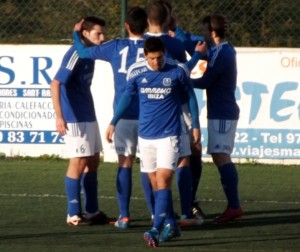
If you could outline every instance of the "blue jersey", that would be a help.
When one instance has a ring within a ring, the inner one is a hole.
[[[143,49],[144,39],[138,38],[114,39],[103,44],[98,46],[88,47],[84,47],[82,43],[78,37],[74,37],[75,45],[78,51],[79,57],[89,58],[95,60],[97,59],[106,61],[111,64],[114,76],[114,90],[115,90],[113,106],[114,112],[116,108],[121,96],[124,92],[126,87],[126,76],[128,68],[134,63],[139,61],[144,60],[144,54]],[[127,110],[122,116],[123,119],[138,119],[139,110],[138,101],[138,97],[136,97]]]
[[[177,38],[182,42],[185,49],[190,55],[193,55],[195,51],[196,44],[200,41],[202,42],[204,41],[204,37],[192,34],[186,31],[183,31],[181,28],[177,27],[176,26],[175,32],[176,38]]]
[[[139,136],[146,139],[157,139],[175,135],[179,136],[181,133],[180,116],[181,112],[181,103],[180,99],[182,95],[187,92],[189,88],[188,83],[190,83],[186,72],[183,67],[179,66],[174,60],[167,59],[163,67],[160,71],[154,71],[148,66],[147,61],[134,64],[130,69],[127,76],[128,82],[126,93],[132,96],[138,94],[139,96],[140,107],[139,126]]]
[[[94,61],[87,59],[80,59],[78,55],[74,46],[71,46],[64,56],[60,67],[54,78],[56,80],[60,82],[60,99],[63,117],[65,121],[69,123],[76,122],[91,122],[96,120],[96,117],[93,99],[90,88],[92,81],[94,70]]]
[[[185,50],[182,43],[179,39],[171,37],[169,34],[163,33],[145,33],[144,36],[146,38],[153,36],[155,36],[161,38],[163,42],[166,49],[166,56],[178,61],[182,63],[185,63],[187,60]]]
[[[237,120],[239,117],[239,108],[236,102],[235,94],[237,78],[236,51],[228,42],[224,42],[216,46],[208,48],[207,61],[207,69],[201,78],[192,80],[194,88],[206,89],[207,99],[207,119],[220,119]]]

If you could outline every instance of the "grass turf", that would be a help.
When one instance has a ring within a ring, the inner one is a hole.
[[[140,183],[138,164],[135,164],[133,175],[134,184],[131,205],[132,228],[122,231],[110,225],[98,226],[70,227],[65,224],[66,212],[66,201],[64,187],[64,178],[67,165],[67,160],[43,160],[35,159],[31,160],[21,159],[16,160],[2,159],[0,163],[0,206],[1,211],[0,224],[0,251],[128,251],[144,251],[148,249],[143,239],[143,232],[150,228],[150,217],[143,197],[143,193]],[[198,194],[202,207],[207,214],[205,225],[196,228],[182,229],[182,236],[173,241],[162,244],[158,249],[165,251],[300,251],[300,182],[300,167],[294,166],[265,165],[259,164],[238,164],[240,196],[245,215],[242,219],[226,225],[215,225],[211,223],[215,216],[224,210],[226,202],[221,187],[217,170],[211,163],[204,163],[203,168],[203,173]],[[115,186],[116,164],[102,163],[99,172],[99,206],[110,216],[118,217],[118,210]],[[173,180],[175,210],[179,213],[179,201],[176,186]]]

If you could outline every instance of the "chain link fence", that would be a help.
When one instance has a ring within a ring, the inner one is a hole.
[[[189,0],[185,1],[179,0],[171,0],[174,14],[177,18],[181,27],[195,34],[199,34],[200,30],[200,23],[203,16],[210,13],[214,13],[223,14],[227,16],[230,22],[229,30],[230,34],[229,38],[234,45],[240,47],[299,47],[300,41],[300,9],[298,0],[209,0]],[[122,4],[125,0],[21,0],[0,0],[0,18],[1,22],[0,37],[0,43],[4,44],[62,44],[71,43],[73,25],[83,17],[93,15],[99,16],[105,19],[107,23],[106,30],[106,38],[109,39],[122,36],[122,30],[121,18],[123,9]],[[145,7],[148,1],[146,0],[127,0],[127,8],[137,5]]]

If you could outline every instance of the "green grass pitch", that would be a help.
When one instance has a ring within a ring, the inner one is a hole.
[[[64,186],[64,178],[67,165],[67,160],[17,159],[0,159],[0,251],[6,252],[13,251],[70,251],[74,252],[81,251],[145,251],[149,250],[143,239],[143,232],[150,228],[150,217],[144,199],[140,181],[138,164],[134,165],[133,180],[133,188],[131,204],[132,227],[127,230],[120,230],[111,225],[98,226],[70,227],[65,224],[66,212],[66,202]],[[173,241],[161,244],[158,251],[246,251],[300,251],[300,166],[289,166],[254,164],[238,164],[240,197],[245,213],[243,218],[227,225],[215,225],[211,222],[215,216],[224,210],[226,202],[220,184],[219,174],[213,164],[204,163],[202,178],[198,194],[202,207],[207,214],[206,223],[198,228],[182,229],[182,236]],[[118,213],[115,184],[117,165],[110,163],[101,163],[99,174],[99,204],[102,210],[111,216],[117,217]],[[174,179],[173,184],[175,210],[179,213],[179,199]]]

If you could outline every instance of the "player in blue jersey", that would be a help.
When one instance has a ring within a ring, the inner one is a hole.
[[[87,58],[95,60],[98,59],[106,61],[111,64],[114,76],[114,88],[115,92],[113,106],[115,110],[126,87],[126,76],[129,66],[138,61],[144,60],[143,46],[144,42],[143,34],[147,26],[147,15],[144,9],[137,7],[133,7],[128,11],[125,22],[125,28],[128,33],[128,38],[124,39],[114,39],[98,46],[92,47],[87,47],[80,41],[78,33],[74,34],[75,47],[77,47],[79,56],[83,58]],[[114,143],[118,158],[117,189],[117,194],[120,212],[119,218],[114,225],[123,229],[130,227],[130,213],[129,209],[132,186],[132,172],[133,160],[137,150],[137,133],[139,110],[137,95],[130,106],[123,115],[116,126],[114,137]],[[142,181],[143,186],[148,205],[153,216],[153,194],[150,182],[146,173],[141,173]],[[80,23],[76,26],[75,31],[80,29]]]
[[[71,46],[64,56],[60,67],[51,83],[51,91],[53,103],[56,115],[56,128],[59,133],[63,135],[70,159],[65,179],[65,184],[67,199],[67,224],[76,226],[86,224],[105,224],[111,221],[98,207],[97,180],[97,169],[99,165],[99,155],[102,148],[101,140],[92,95],[90,90],[94,69],[94,61],[86,59],[79,59],[78,55],[74,46]],[[81,39],[85,45],[89,46],[101,44],[104,40],[104,32],[105,20],[91,16],[84,19],[80,33]],[[85,202],[84,204],[86,213],[84,218],[81,203],[80,189],[83,188]]]
[[[163,41],[166,47],[167,52],[167,56],[177,60],[182,63],[186,62],[187,60],[186,54],[183,46],[180,40],[173,38],[169,36],[167,28],[169,15],[167,7],[163,3],[162,1],[153,0],[148,3],[147,7],[148,25],[148,32],[143,35],[147,38],[153,36],[160,37]]]
[[[236,52],[232,45],[225,39],[225,35],[227,28],[227,23],[225,18],[221,15],[210,15],[205,17],[202,22],[203,35],[206,42],[202,44],[200,49],[203,55],[207,55],[207,69],[201,78],[192,80],[195,88],[206,89],[207,100],[208,136],[208,147],[207,151],[212,157],[214,163],[218,168],[220,174],[222,186],[227,199],[227,208],[222,214],[215,219],[215,223],[223,224],[240,217],[244,214],[240,204],[238,193],[238,173],[234,164],[231,159],[231,155],[234,145],[235,134],[239,115],[239,108],[236,101],[235,94],[237,78]]]
[[[181,208],[181,215],[180,222],[181,226],[188,226],[201,225],[203,222],[203,216],[200,212],[196,201],[195,203],[196,194],[201,174],[202,167],[201,156],[201,142],[190,144],[189,136],[190,130],[189,125],[189,113],[186,105],[183,105],[183,116],[185,120],[182,119],[183,123],[182,139],[181,140],[183,147],[181,150],[180,157],[178,164],[178,168],[176,171],[176,178],[180,196]],[[166,0],[153,0],[147,5],[148,22],[149,30],[145,35],[145,37],[154,36],[160,37],[163,41],[166,48],[167,56],[186,64],[190,70],[199,60],[198,55],[193,55],[192,59],[188,62],[187,61],[185,50],[180,40],[171,37],[168,33],[168,24],[171,13],[171,5]]]
[[[195,35],[183,30],[177,26],[177,22],[176,18],[172,15],[172,5],[170,1],[166,0],[156,0],[163,3],[167,7],[169,15],[168,16],[168,22],[166,30],[168,30],[168,34],[172,37],[178,38],[182,43],[185,50],[192,57],[186,64],[190,70],[190,71],[194,68],[201,56],[199,53],[199,42],[203,42],[204,38],[201,36]],[[193,217],[199,220],[198,224],[204,223],[205,214],[199,205],[196,195],[200,182],[202,171],[202,143],[198,143],[190,146],[192,153],[189,157],[189,162],[191,170],[192,176],[192,198],[191,213]],[[182,226],[189,226],[194,223],[193,219],[186,219],[182,218],[181,221]],[[182,115],[184,115],[185,121],[190,130],[190,119],[186,112]],[[184,38],[185,39],[180,38],[181,33]]]
[[[199,141],[200,133],[198,117],[198,108],[196,98],[187,73],[184,66],[180,66],[176,61],[165,57],[165,49],[163,41],[159,38],[155,37],[150,37],[145,41],[144,50],[146,61],[134,64],[129,70],[127,76],[128,82],[126,90],[116,110],[116,112],[106,132],[106,138],[110,143],[116,125],[122,114],[130,104],[134,96],[138,93],[140,110],[139,123],[139,141],[141,164],[141,170],[147,172],[156,196],[155,201],[154,221],[153,226],[149,231],[144,233],[144,238],[150,247],[157,247],[160,241],[166,241],[180,235],[176,222],[173,209],[172,194],[171,187],[173,174],[177,168],[180,148],[181,122],[180,123],[182,97],[186,95],[192,116],[193,121],[193,135],[195,143]],[[166,228],[163,229],[164,225],[168,226],[172,232],[165,233]]]

